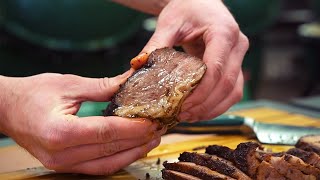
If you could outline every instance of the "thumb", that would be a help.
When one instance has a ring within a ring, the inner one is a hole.
[[[127,78],[131,76],[134,71],[132,68],[124,73],[115,77],[109,78],[108,77],[102,78],[81,78],[79,85],[76,96],[77,99],[80,99],[80,101],[107,101],[116,93],[122,83],[123,84],[127,79]]]

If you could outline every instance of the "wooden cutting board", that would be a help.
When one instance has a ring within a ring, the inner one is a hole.
[[[0,179],[146,179],[146,173],[150,173],[150,179],[161,179],[162,162],[166,160],[169,161],[176,161],[180,153],[184,151],[191,151],[204,152],[204,146],[215,144],[227,146],[234,149],[239,143],[249,141],[256,141],[255,137],[249,137],[242,135],[197,135],[175,134],[170,134],[163,136],[161,145],[149,153],[147,157],[132,164],[128,167],[112,176],[89,176],[74,174],[55,174],[54,172],[41,167],[41,164],[16,145],[7,146],[0,149],[0,160],[1,158],[0,172],[5,172],[0,175]],[[266,107],[258,107],[230,112],[229,114],[251,117],[259,121],[263,122],[303,126],[311,126],[320,127],[320,118],[315,118],[308,116],[274,108]],[[290,146],[264,145],[266,147],[276,152],[284,151],[292,147]],[[161,164],[157,164],[158,159],[160,159]]]

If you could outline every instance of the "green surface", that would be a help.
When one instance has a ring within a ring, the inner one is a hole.
[[[145,16],[141,13],[119,5],[106,0],[19,0],[0,0],[2,24],[6,29],[21,38],[42,46],[56,49],[69,50],[94,50],[111,47],[120,42],[122,42],[138,30]]]
[[[229,8],[232,13],[235,17],[241,28],[244,33],[249,36],[254,36],[263,32],[274,23],[276,19],[279,14],[281,5],[281,0],[228,0],[223,1]]]
[[[317,20],[320,21],[320,1],[318,0],[310,0],[311,4],[311,8],[312,8],[317,17]]]

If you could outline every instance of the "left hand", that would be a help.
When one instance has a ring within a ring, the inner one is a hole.
[[[233,17],[221,0],[171,0],[168,4],[162,11],[159,16],[157,27],[155,32],[145,47],[142,51],[149,53],[155,49],[167,46],[181,45],[187,53],[191,54],[203,59],[208,68],[206,73],[199,85],[191,95],[187,98],[182,107],[180,118],[181,120],[194,121],[204,120],[213,118],[223,113],[227,110],[234,104],[241,100],[243,91],[243,86],[244,82],[241,67],[242,62],[249,45],[248,39],[240,30],[238,25]]]

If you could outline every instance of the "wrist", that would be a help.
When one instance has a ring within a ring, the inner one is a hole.
[[[13,82],[16,78],[7,77],[3,76],[0,75],[0,132],[6,134],[6,127],[10,124],[9,119],[10,109],[13,105],[12,104],[14,97],[13,88],[12,86]]]

